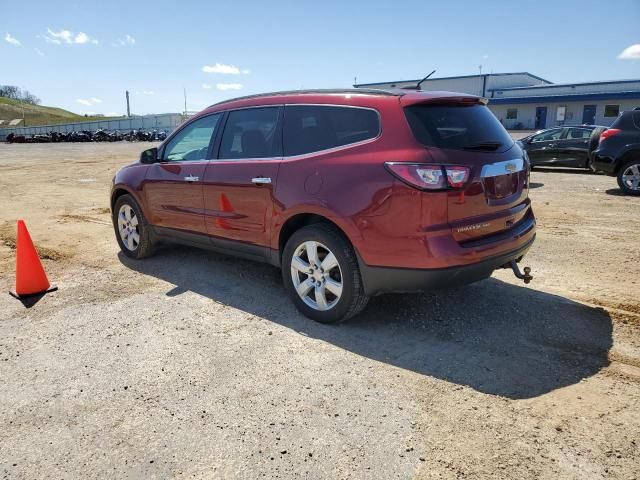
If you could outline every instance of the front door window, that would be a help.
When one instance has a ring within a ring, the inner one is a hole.
[[[217,114],[204,117],[194,121],[185,127],[172,138],[165,148],[164,152],[163,161],[170,162],[205,160],[208,158],[209,147],[215,131],[220,119],[220,114]]]
[[[560,139],[562,133],[562,129],[554,129],[539,134],[533,137],[532,140],[534,142],[538,142],[558,140]]]

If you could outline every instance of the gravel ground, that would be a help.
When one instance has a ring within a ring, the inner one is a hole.
[[[284,294],[276,268],[185,247],[165,247],[147,261],[130,261],[118,253],[107,210],[109,181],[118,167],[134,159],[146,144],[0,145],[0,288],[8,292],[13,282],[15,219],[24,218],[43,257],[50,279],[61,288],[28,309],[8,295],[0,295],[0,474],[5,478],[477,478],[637,478],[640,470],[640,304],[637,281],[640,270],[640,198],[622,197],[613,178],[568,170],[534,170],[531,195],[539,222],[538,238],[524,264],[532,267],[535,280],[527,287],[506,271],[495,272],[493,278],[463,288],[418,295],[379,296],[353,321],[336,327],[317,324],[298,314]]]

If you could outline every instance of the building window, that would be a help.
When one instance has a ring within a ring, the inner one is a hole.
[[[517,108],[508,108],[507,111],[506,118],[509,119],[517,119]]]
[[[605,105],[604,113],[604,117],[618,117],[620,110],[620,106],[618,105]]]

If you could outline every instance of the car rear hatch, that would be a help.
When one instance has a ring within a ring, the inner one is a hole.
[[[467,175],[459,184],[452,183],[450,174],[447,193],[448,222],[455,239],[463,246],[474,246],[513,237],[513,229],[529,229],[534,220],[530,212],[528,194],[528,166],[521,149],[515,143],[481,98],[462,95],[441,95],[421,101],[415,94],[405,101],[405,114],[416,139],[426,147],[430,163],[443,166],[446,174],[450,165],[466,171]]]

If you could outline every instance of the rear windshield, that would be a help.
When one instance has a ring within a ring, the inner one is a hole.
[[[624,112],[612,123],[611,128],[616,128],[618,129],[627,130],[635,128],[640,129],[640,112],[636,111],[630,112]]]
[[[488,108],[483,105],[476,104],[472,105],[418,105],[405,108],[405,114],[415,137],[422,145],[448,149],[493,150],[502,150],[512,145],[513,141],[502,125]]]

